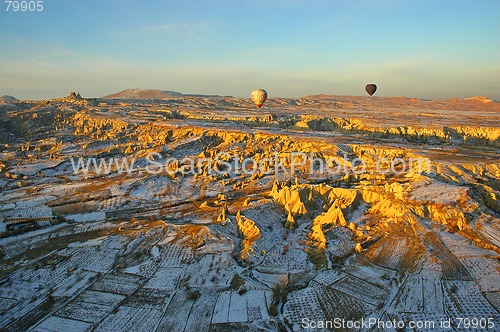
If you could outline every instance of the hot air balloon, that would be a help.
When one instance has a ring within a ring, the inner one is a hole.
[[[251,97],[253,102],[260,108],[267,99],[267,93],[265,90],[261,89],[257,89],[253,91],[252,90]]]
[[[378,87],[374,84],[367,84],[365,87],[366,92],[371,96],[376,92],[377,88]]]

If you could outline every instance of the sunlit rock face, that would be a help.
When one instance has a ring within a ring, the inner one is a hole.
[[[386,317],[407,321],[424,317],[438,321],[456,317],[492,317],[498,321],[500,285],[500,165],[498,161],[500,138],[500,104],[483,97],[434,101],[403,98],[374,98],[318,95],[299,98],[270,98],[259,111],[250,98],[211,96],[188,96],[174,92],[134,89],[100,99],[86,99],[75,93],[63,98],[44,101],[25,101],[4,97],[0,100],[0,277],[0,330],[53,330],[65,325],[68,330],[139,330],[174,331],[281,330],[285,325],[291,330],[299,330],[303,316],[312,319]]]

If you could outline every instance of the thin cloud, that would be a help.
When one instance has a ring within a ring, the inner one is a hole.
[[[24,60],[27,61],[32,62],[36,62],[48,60],[57,59],[64,57],[74,56],[75,54],[74,52],[68,51],[63,51],[61,52],[48,54],[44,54],[35,56],[30,56],[25,58]]]
[[[156,25],[144,26],[133,29],[122,31],[118,34],[123,35],[132,35],[148,33],[163,34],[175,36],[179,38],[188,38],[201,37],[205,38],[209,35],[215,34],[217,30],[221,25],[212,23],[202,22],[175,22],[177,23],[172,23]]]

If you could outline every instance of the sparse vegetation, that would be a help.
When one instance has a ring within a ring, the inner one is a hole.
[[[196,289],[188,289],[187,292],[187,299],[191,301],[196,301],[201,295],[200,291]]]

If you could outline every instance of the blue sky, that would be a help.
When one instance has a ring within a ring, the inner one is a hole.
[[[461,1],[423,0],[278,0],[134,1],[130,0],[80,1],[45,0],[43,12],[27,13],[5,11],[6,5],[2,0],[0,15],[0,95],[9,94],[24,99],[52,98],[66,95],[71,91],[80,91],[84,97],[97,97],[129,88],[150,88],[191,93],[219,94],[246,97],[253,88],[265,88],[271,97],[298,97],[311,94],[364,95],[365,83],[378,83],[378,96],[399,96],[440,99],[481,95],[500,101],[500,0]]]

